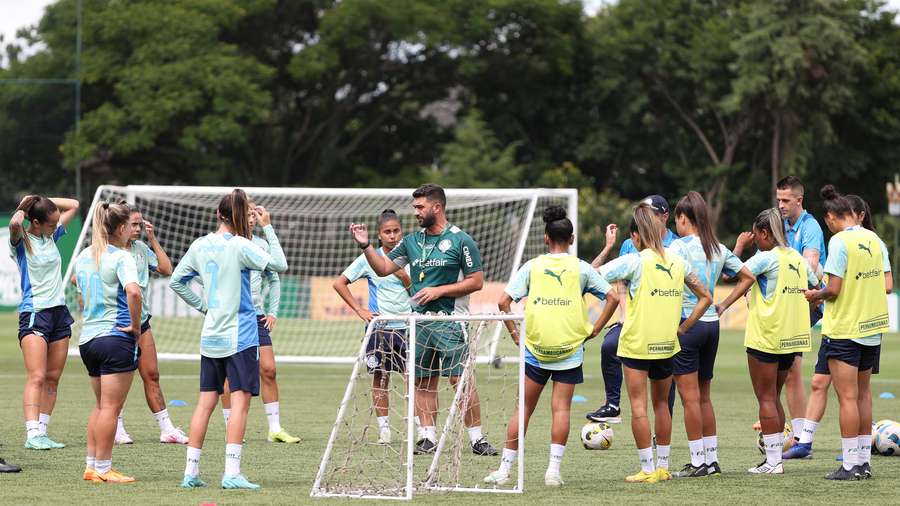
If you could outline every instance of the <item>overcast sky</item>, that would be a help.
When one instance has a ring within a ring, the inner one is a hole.
[[[15,35],[16,29],[37,23],[42,15],[45,6],[54,2],[56,0],[0,0],[0,34],[5,42],[9,42]],[[591,14],[604,4],[616,2],[613,0],[584,0],[585,10]],[[889,0],[888,4],[895,10],[900,10],[900,0]]]

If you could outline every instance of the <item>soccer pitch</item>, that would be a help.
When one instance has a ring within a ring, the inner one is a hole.
[[[71,356],[60,385],[59,397],[50,427],[50,436],[68,445],[65,449],[45,452],[23,450],[24,430],[20,408],[24,369],[17,344],[15,314],[0,315],[0,379],[5,388],[0,393],[0,456],[25,468],[21,474],[0,474],[0,504],[64,503],[69,504],[294,504],[310,502],[309,492],[350,371],[350,366],[279,365],[282,425],[304,440],[298,446],[266,443],[266,421],[258,399],[251,408],[242,465],[243,473],[264,488],[258,491],[223,491],[217,487],[224,467],[224,425],[219,410],[212,419],[201,464],[203,478],[211,485],[207,489],[180,490],[185,457],[184,446],[159,444],[157,427],[146,406],[140,380],[137,376],[126,405],[126,425],[136,444],[114,448],[114,466],[139,479],[134,485],[111,485],[83,482],[85,426],[93,398],[81,359]],[[719,425],[719,453],[724,475],[719,477],[677,480],[656,484],[626,484],[622,478],[639,468],[630,431],[626,400],[623,413],[624,424],[614,424],[615,439],[610,451],[585,451],[578,437],[584,414],[604,402],[599,362],[599,340],[588,343],[586,382],[575,391],[589,400],[573,405],[571,437],[561,470],[566,486],[551,490],[542,485],[549,445],[549,394],[539,405],[526,441],[526,491],[524,495],[421,494],[414,499],[419,503],[470,504],[477,499],[499,503],[544,503],[569,504],[642,500],[668,504],[694,503],[771,504],[887,504],[896,501],[895,477],[900,476],[900,458],[872,456],[874,479],[862,482],[828,482],[821,477],[839,464],[833,458],[840,453],[836,398],[831,393],[828,410],[816,437],[814,460],[786,462],[784,476],[750,476],[745,470],[762,460],[751,425],[757,419],[757,404],[751,391],[741,333],[725,332],[720,343],[713,394]],[[168,407],[174,423],[187,430],[198,390],[198,364],[187,362],[161,362],[162,384],[167,400],[187,400],[188,407]],[[895,335],[890,335],[882,355],[882,374],[873,378],[875,419],[900,418],[900,400],[878,399],[880,392],[900,393],[900,369],[892,365],[900,359]],[[676,403],[671,467],[679,468],[689,460],[679,403]],[[497,466],[498,458],[465,455],[463,465],[488,472]],[[485,428],[489,439],[499,447],[505,427],[493,423]],[[807,380],[812,371],[814,356],[808,353],[805,368]],[[319,499],[319,503],[338,502],[356,504],[349,500]],[[279,339],[292,339],[275,332],[276,352]]]

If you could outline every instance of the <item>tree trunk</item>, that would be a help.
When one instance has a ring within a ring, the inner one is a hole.
[[[781,142],[782,118],[780,112],[775,112],[772,137],[771,154],[771,192],[773,204],[777,204],[775,197],[777,188],[776,187],[777,183],[780,179]]]

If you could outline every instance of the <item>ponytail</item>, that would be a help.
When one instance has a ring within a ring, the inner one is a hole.
[[[851,207],[851,211],[856,215],[863,214],[863,219],[861,225],[866,229],[878,233],[872,219],[870,206],[867,201],[856,195],[846,195],[845,198],[849,203]]]
[[[696,229],[704,251],[707,261],[712,261],[714,257],[719,256],[719,242],[711,225],[708,215],[708,208],[706,203],[702,196],[696,191],[690,191],[687,195],[680,200],[676,206],[675,211],[676,216],[685,216],[692,224]]]
[[[660,223],[650,205],[642,202],[635,208],[630,228],[632,233],[637,233],[641,242],[641,249],[650,248],[665,259],[665,253],[660,235],[662,224]]]
[[[788,247],[785,234],[784,226],[784,222],[780,212],[777,208],[770,208],[759,213],[755,219],[753,224],[753,228],[760,231],[765,230],[770,234],[777,247]]]
[[[109,237],[123,224],[127,223],[130,215],[130,210],[127,205],[119,204],[113,204],[107,201],[102,203],[94,209],[91,226],[92,234],[91,246],[92,256],[99,269],[102,254],[107,250],[109,243]]]
[[[52,214],[58,211],[57,205],[49,198],[38,195],[29,195],[21,201],[15,212],[22,211],[27,219],[31,222],[38,221],[42,223],[47,221]],[[23,233],[22,238],[25,248],[30,255],[32,250],[29,238],[27,233]]]
[[[240,189],[235,189],[221,199],[218,206],[218,214],[221,220],[232,228],[232,232],[236,235],[249,239],[251,238],[251,232],[248,221],[249,203],[249,199],[246,193]]]

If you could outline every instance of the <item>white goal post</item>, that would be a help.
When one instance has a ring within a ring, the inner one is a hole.
[[[351,222],[368,223],[375,244],[375,220],[385,208],[397,211],[405,234],[419,229],[411,206],[413,189],[333,188],[280,188],[242,187],[257,204],[265,206],[272,214],[273,223],[288,260],[289,270],[281,276],[281,304],[273,337],[279,362],[324,363],[352,363],[365,327],[332,289],[332,282],[360,254],[346,229]],[[517,189],[446,189],[448,220],[473,237],[478,244],[485,274],[485,287],[471,296],[469,313],[497,312],[496,304],[506,283],[525,260],[544,253],[542,208],[554,204],[564,206],[577,229],[578,198],[576,189]],[[159,242],[176,265],[193,240],[216,229],[215,209],[221,197],[234,187],[132,185],[128,186],[102,186],[96,189],[72,258],[90,244],[92,216],[95,208],[104,201],[125,200],[141,211],[145,219],[154,224]],[[188,307],[168,287],[168,278],[151,275],[149,298],[154,332],[160,359],[197,360],[201,315]],[[81,318],[74,287],[69,282],[75,262],[70,262],[65,275],[67,300],[79,326]],[[495,360],[514,352],[499,345],[499,333],[490,337],[490,345],[479,359]],[[349,286],[362,307],[366,307],[369,293],[363,279]]]
[[[353,368],[310,493],[311,497],[336,497],[411,500],[415,494],[437,492],[520,493],[524,492],[524,417],[519,415],[517,430],[518,447],[515,477],[511,476],[512,486],[489,485],[482,482],[487,469],[496,469],[500,457],[469,455],[464,424],[465,412],[477,387],[481,421],[487,437],[500,447],[505,441],[507,423],[515,410],[524,414],[524,347],[519,346],[517,360],[506,361],[497,368],[476,358],[479,348],[490,344],[480,340],[493,334],[496,329],[508,337],[502,322],[516,322],[524,336],[524,315],[502,314],[472,315],[428,315],[413,314],[393,317],[378,316],[368,325],[366,335],[353,362]],[[444,377],[440,378],[434,395],[446,402],[436,415],[438,440],[433,455],[414,456],[417,437],[417,391],[415,379],[424,366],[417,362],[416,346],[427,347],[420,334],[434,331],[433,325],[461,325],[468,350],[455,389]],[[403,371],[393,375],[406,381],[401,384],[381,384],[392,405],[389,416],[401,422],[390,426],[390,432],[401,439],[387,444],[380,441],[373,419],[376,414],[368,382],[373,370],[373,349],[367,349],[368,338],[385,322],[405,322],[405,329],[401,331],[406,345]]]

